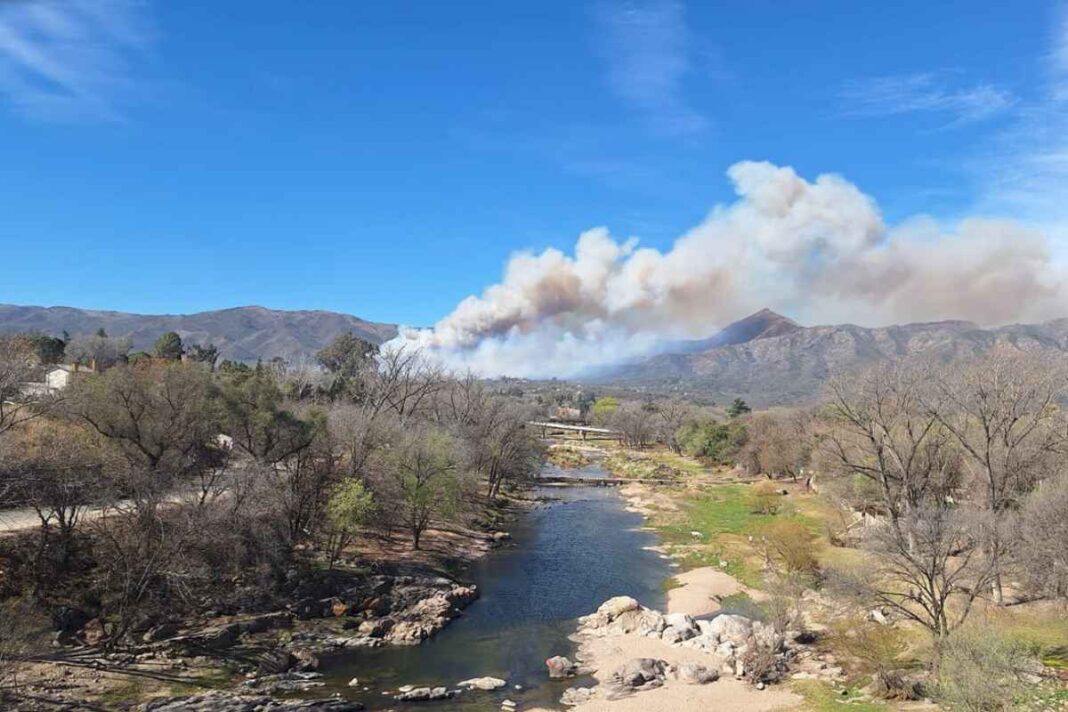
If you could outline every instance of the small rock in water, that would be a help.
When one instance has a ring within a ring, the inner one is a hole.
[[[403,693],[410,692],[415,689],[415,685],[404,685],[398,688],[398,692]]]
[[[515,710],[517,707],[517,703],[509,699],[504,699],[501,704],[502,709],[507,710]]]
[[[351,687],[356,687],[360,686],[360,683],[358,678],[354,677],[349,681],[348,686]]]
[[[498,689],[507,685],[506,681],[495,677],[480,677],[459,682],[458,686],[462,688],[469,688],[490,691]]]

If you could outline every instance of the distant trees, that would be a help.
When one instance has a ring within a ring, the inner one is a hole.
[[[739,452],[737,461],[751,473],[765,475],[771,478],[788,477],[796,481],[810,460],[814,441],[811,429],[811,414],[795,411],[769,411],[753,415],[746,423],[746,440]]]
[[[77,363],[94,366],[98,369],[105,369],[124,361],[132,345],[131,339],[123,337],[109,338],[104,330],[100,329],[95,335],[74,337],[67,343],[65,351],[67,358]]]
[[[611,396],[606,396],[596,400],[592,405],[590,409],[590,416],[592,421],[597,424],[603,424],[607,423],[609,419],[619,406],[619,400]]]
[[[185,349],[185,354],[189,360],[196,362],[203,363],[214,369],[219,356],[218,348],[213,344],[209,343],[205,344],[194,344],[188,345]]]
[[[181,337],[175,332],[171,331],[163,334],[157,339],[154,345],[154,352],[156,357],[165,360],[176,361],[180,359],[185,352]]]
[[[751,407],[741,398],[735,398],[727,410],[728,415],[733,418],[736,418],[751,412]]]
[[[725,463],[733,460],[741,446],[745,443],[746,433],[744,424],[737,420],[721,423],[709,417],[699,417],[690,420],[681,427],[676,436],[682,451],[690,456],[706,458],[717,463]]]

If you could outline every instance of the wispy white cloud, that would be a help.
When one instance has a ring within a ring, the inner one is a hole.
[[[1054,236],[1054,248],[1063,258],[1068,258],[1068,170],[1068,2],[1052,22],[1051,45],[1046,55],[1045,80],[1034,98],[1022,104],[1014,111],[1013,120],[982,145],[969,166],[981,189],[979,208],[987,212],[1009,213],[1041,226]]]
[[[135,0],[8,0],[0,3],[0,93],[16,111],[45,120],[116,120],[121,118],[121,108],[133,91],[132,63],[148,44],[151,35],[146,4]]]
[[[925,72],[913,74],[877,77],[848,82],[840,92],[843,114],[855,116],[882,116],[921,112],[941,115],[949,118],[948,125],[960,125],[983,120],[1008,111],[1017,101],[1010,92],[989,84],[980,84],[968,87],[951,87],[946,73]]]
[[[641,113],[657,131],[674,136],[698,133],[708,127],[708,119],[692,107],[685,96],[684,81],[692,69],[692,39],[686,22],[684,5],[675,0],[637,0],[619,3],[604,2],[596,7],[597,45],[606,65],[609,85],[618,95]]]

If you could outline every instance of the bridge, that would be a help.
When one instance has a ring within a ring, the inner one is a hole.
[[[526,424],[535,427],[541,428],[543,438],[548,436],[551,430],[565,433],[570,432],[580,433],[583,441],[589,438],[596,439],[605,439],[618,440],[622,439],[622,433],[616,430],[582,425],[575,425],[555,422],[531,421]]]

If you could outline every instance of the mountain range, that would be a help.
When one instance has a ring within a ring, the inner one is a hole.
[[[741,396],[754,405],[797,403],[816,399],[830,376],[889,360],[909,358],[927,358],[949,363],[1003,346],[1068,355],[1068,317],[1036,324],[1016,324],[987,329],[966,321],[945,321],[870,328],[847,324],[805,327],[766,308],[731,325],[707,339],[673,344],[669,351],[614,369],[598,381],[658,391],[695,393],[725,399]]]
[[[805,326],[765,308],[701,340],[672,342],[656,355],[615,367],[594,380],[596,384],[628,387],[657,392],[684,393],[718,401],[741,397],[756,406],[807,402],[817,398],[830,375],[857,369],[882,361],[914,357],[932,358],[948,362],[979,354],[1001,345],[1068,355],[1068,318],[1038,323],[985,328],[967,321],[946,321],[871,328],[850,324]],[[134,350],[150,350],[160,334],[175,330],[186,343],[213,343],[219,348],[220,358],[249,362],[279,357],[294,364],[314,360],[316,352],[341,333],[349,332],[379,345],[397,335],[397,325],[372,322],[349,315],[326,311],[288,311],[249,306],[183,315],[149,315],[59,307],[0,305],[0,332],[35,332],[58,335],[65,331],[72,335],[93,333],[102,327],[112,336],[130,336]]]
[[[219,348],[220,358],[248,362],[279,357],[293,363],[315,359],[314,354],[339,334],[349,332],[378,345],[396,336],[397,325],[371,322],[349,315],[326,311],[289,311],[268,309],[260,306],[248,306],[183,315],[146,315],[109,311],[90,310],[59,306],[55,307],[0,305],[0,332],[37,332],[57,336],[64,332],[74,335],[94,333],[102,327],[109,335],[131,337],[134,350],[150,350],[158,336],[169,331],[177,332],[186,343],[213,344]]]

